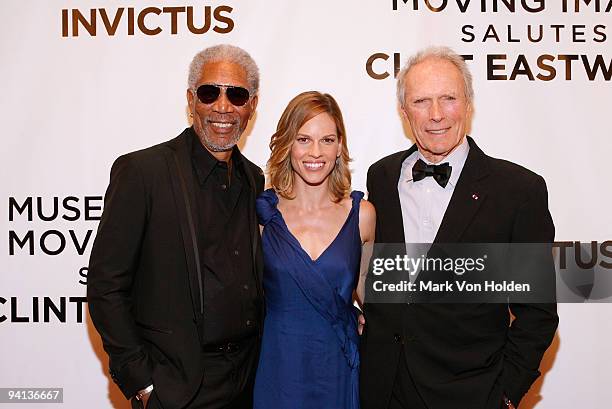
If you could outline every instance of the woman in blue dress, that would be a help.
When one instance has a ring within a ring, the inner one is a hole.
[[[268,162],[269,183],[273,187],[265,191],[257,200],[257,211],[262,229],[262,240],[264,256],[264,285],[266,309],[261,355],[255,384],[254,405],[255,409],[359,409],[358,385],[359,367],[357,318],[353,306],[353,295],[358,284],[362,244],[374,240],[375,214],[373,206],[363,199],[363,193],[350,190],[349,156],[343,119],[337,103],[330,95],[312,91],[300,94],[289,103],[270,142],[271,156]]]

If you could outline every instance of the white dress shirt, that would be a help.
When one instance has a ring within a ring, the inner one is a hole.
[[[428,164],[433,164],[425,159],[418,150],[407,157],[402,164],[398,186],[403,222],[404,234],[406,243],[433,243],[468,155],[469,145],[465,136],[463,142],[438,164],[449,163],[452,168],[449,181],[444,188],[439,185],[433,177],[427,177],[415,183],[412,178],[412,168],[419,158]]]

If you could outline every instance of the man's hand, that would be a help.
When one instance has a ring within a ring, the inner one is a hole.
[[[140,390],[134,398],[135,399],[141,402],[141,407],[145,409],[147,408],[149,399],[154,389],[153,385],[151,385],[146,388]]]
[[[503,404],[503,408],[501,409],[516,409],[516,408],[510,400],[504,395]]]
[[[142,407],[145,409],[147,408],[149,399],[152,393],[152,391],[151,391],[143,395],[142,396],[141,400],[142,402]]]
[[[363,314],[360,314],[358,317],[358,334],[361,335],[362,335],[365,324],[365,318]]]

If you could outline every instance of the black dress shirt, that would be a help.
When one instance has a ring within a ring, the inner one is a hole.
[[[204,343],[208,345],[238,340],[257,333],[262,317],[260,317],[260,301],[257,290],[252,254],[252,227],[249,218],[249,208],[253,207],[251,189],[245,172],[241,152],[234,146],[229,164],[218,160],[207,150],[203,147],[195,133],[192,133],[192,161],[196,186],[196,199],[199,218],[198,236],[204,288]]]

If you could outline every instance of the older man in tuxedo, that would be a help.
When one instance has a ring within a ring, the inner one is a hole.
[[[447,47],[425,49],[412,57],[398,75],[397,91],[402,114],[409,124],[416,143],[410,149],[390,155],[372,165],[368,173],[369,199],[377,208],[376,243],[551,243],[554,238],[554,225],[548,210],[546,185],[542,177],[513,163],[487,156],[466,133],[472,111],[474,96],[471,75],[463,59]],[[530,304],[526,303],[440,304],[430,303],[400,304],[367,303],[364,307],[366,326],[362,340],[361,395],[363,409],[495,409],[516,407],[539,374],[538,368],[543,354],[552,341],[558,322],[555,303]],[[554,269],[551,264],[543,273],[554,284]]]
[[[113,165],[103,214],[91,255],[88,280],[88,298],[91,317],[110,359],[110,374],[134,407],[151,409],[208,408],[247,408],[252,406],[252,391],[258,355],[263,314],[261,278],[262,260],[254,198],[263,190],[264,180],[261,170],[242,155],[236,145],[257,105],[259,80],[258,68],[248,53],[238,47],[220,45],[205,49],[194,57],[190,67],[186,97],[193,124],[174,139],[146,149],[121,156]]]

